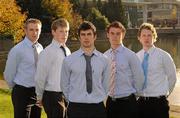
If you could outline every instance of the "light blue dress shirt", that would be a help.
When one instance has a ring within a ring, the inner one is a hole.
[[[43,95],[44,90],[58,92],[62,92],[60,86],[59,82],[60,84],[61,70],[62,64],[65,57],[63,50],[60,47],[62,46],[57,41],[53,39],[51,44],[46,47],[40,54],[39,56],[39,60],[37,65],[37,69],[35,77],[36,87],[36,92],[38,100],[41,100]],[[71,54],[69,48],[65,47],[66,52],[67,56]]]
[[[143,85],[144,81],[144,77],[143,72],[140,61],[139,60],[135,53],[122,45],[120,45],[116,50],[116,66],[115,83],[115,88],[114,95],[110,97],[117,98],[119,98],[128,96],[133,93],[137,93],[141,90],[142,90]],[[111,60],[112,56],[112,49],[108,49],[104,54]]]
[[[35,87],[35,84],[34,77],[36,69],[35,65],[34,54],[34,50],[32,46],[33,44],[26,36],[25,39],[12,48],[9,53],[8,56],[4,73],[4,77],[8,84],[11,89],[15,84],[21,85],[25,87]],[[36,44],[37,50],[37,52],[40,53],[43,49],[42,45],[38,43]]]
[[[101,53],[99,51],[95,50],[93,52],[94,54],[91,59],[92,73],[92,93],[90,94],[87,93],[86,86],[86,77],[85,73],[86,69],[86,61],[83,54],[84,54],[83,50],[81,49],[79,49],[79,50],[71,54],[70,56],[66,57],[64,61],[62,66],[61,77],[61,84],[62,90],[67,100],[71,101],[69,102],[84,103],[98,103],[103,101],[107,97],[107,93],[109,88],[108,82],[109,84],[110,71],[110,67],[108,59]]]

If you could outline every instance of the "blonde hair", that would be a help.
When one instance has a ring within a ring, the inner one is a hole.
[[[145,29],[152,31],[153,37],[153,41],[156,42],[157,38],[157,33],[155,27],[154,28],[153,24],[147,23],[143,23],[140,27],[138,33],[138,37],[140,37],[142,30]]]
[[[51,29],[51,30],[55,30],[54,31],[59,27],[65,27],[69,28],[69,22],[64,18],[58,18],[60,19],[56,19],[56,20],[52,22]]]
[[[42,26],[42,24],[40,20],[35,18],[31,18],[27,19],[24,25],[25,30],[26,29],[28,24],[32,23],[36,24],[40,24],[38,25]]]

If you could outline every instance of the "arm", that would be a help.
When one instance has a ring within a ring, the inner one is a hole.
[[[10,88],[14,88],[13,87],[15,84],[13,81],[16,75],[19,62],[20,62],[20,54],[19,56],[17,52],[14,47],[9,53],[8,56],[5,68],[4,75],[4,79],[5,79],[7,83]]]
[[[62,90],[64,95],[65,95],[65,99],[68,100],[69,100],[68,97],[70,82],[70,78],[71,74],[70,76],[71,73],[68,67],[68,65],[66,61],[65,62],[65,58],[62,65],[61,73],[60,86]]]
[[[137,91],[138,92],[142,90],[145,78],[144,80],[144,76],[140,61],[136,55],[134,53],[133,55],[130,59],[130,66],[133,77],[133,82],[134,86]]]
[[[103,76],[102,79],[103,77],[102,82],[102,83],[106,93],[107,96],[108,94],[109,88],[110,74],[110,63],[108,59],[106,61],[105,59],[105,64],[106,62],[105,66],[102,76]]]
[[[163,64],[165,72],[166,73],[169,85],[169,93],[170,95],[173,90],[174,89],[177,78],[176,75],[176,68],[174,63],[173,60],[169,54],[165,54],[165,56],[163,58]]]
[[[46,85],[44,84],[46,84],[46,80],[48,75],[48,71],[50,66],[49,67],[51,57],[46,57],[46,54],[45,56],[43,52],[39,55],[39,59],[37,64],[37,68],[35,76],[35,85],[37,97],[38,100],[42,100],[43,93]]]

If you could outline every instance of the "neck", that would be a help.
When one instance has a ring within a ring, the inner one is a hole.
[[[118,45],[111,45],[111,48],[114,50],[118,48],[121,44],[116,44]]]
[[[84,51],[86,55],[91,55],[93,51],[95,48],[95,47],[88,48],[82,47],[81,47],[83,51]]]
[[[152,46],[153,48],[153,45],[149,46],[146,47],[145,45],[143,48],[146,53]]]

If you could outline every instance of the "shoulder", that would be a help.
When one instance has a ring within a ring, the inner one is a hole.
[[[156,53],[162,57],[163,58],[171,58],[171,55],[169,53],[162,49],[156,47],[155,49]]]
[[[104,55],[109,56],[110,54],[110,49],[109,49],[105,51],[104,54]]]
[[[24,43],[22,40],[21,42],[20,42],[13,47],[11,49],[9,52],[9,54],[18,54],[24,50],[25,49],[23,49],[25,44]]]

